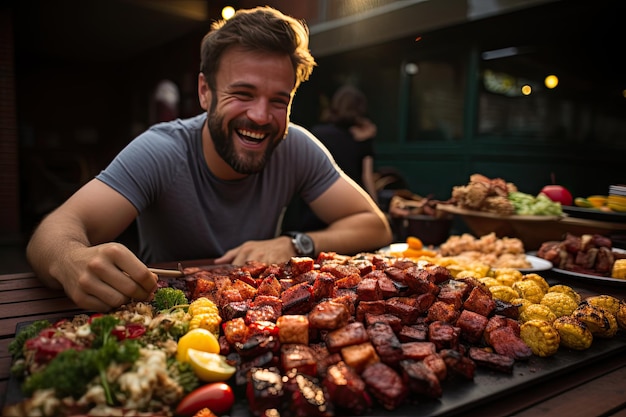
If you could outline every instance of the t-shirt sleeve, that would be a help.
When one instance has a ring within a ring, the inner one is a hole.
[[[308,203],[312,202],[332,186],[340,178],[340,170],[330,153],[316,137],[304,128],[293,125],[289,127],[294,133],[299,144],[298,149],[294,149],[294,157],[297,162],[297,170],[301,173],[299,193],[303,200]]]
[[[153,128],[141,134],[128,144],[96,178],[113,188],[130,201],[135,207],[140,212],[157,198],[162,189],[168,186],[176,175],[182,164],[186,163],[182,149],[170,136],[161,130]]]

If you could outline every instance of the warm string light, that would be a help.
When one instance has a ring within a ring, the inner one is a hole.
[[[231,6],[225,6],[222,10],[221,15],[222,13],[222,17],[226,20],[230,19],[235,13],[235,9]]]

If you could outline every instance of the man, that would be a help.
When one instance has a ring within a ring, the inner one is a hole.
[[[367,194],[339,170],[320,143],[304,129],[288,122],[293,96],[300,83],[308,79],[315,63],[308,49],[308,30],[302,23],[269,7],[241,10],[228,21],[216,22],[202,42],[201,71],[198,78],[198,99],[206,113],[189,119],[157,124],[131,142],[104,170],[40,223],[27,248],[27,256],[35,272],[49,287],[62,287],[71,299],[83,309],[106,311],[132,300],[148,300],[156,288],[156,278],[144,263],[214,257],[216,263],[244,264],[248,259],[271,263],[285,262],[293,256],[313,256],[323,250],[349,254],[384,246],[391,241],[391,232],[384,215]],[[294,232],[285,237],[279,229],[283,210],[295,194],[300,194],[319,217],[329,224],[328,228],[308,235]],[[136,218],[140,240],[139,258],[123,245],[113,242]]]

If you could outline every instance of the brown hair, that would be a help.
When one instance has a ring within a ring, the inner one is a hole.
[[[350,85],[345,85],[337,90],[333,96],[328,111],[323,117],[323,121],[350,126],[357,124],[360,119],[367,116],[367,99],[364,93]]]
[[[304,22],[288,16],[273,8],[267,6],[248,9],[240,9],[230,20],[220,20],[213,23],[210,30],[203,39],[201,45],[201,62],[200,71],[204,74],[211,89],[215,90],[215,78],[221,56],[228,47],[237,45],[253,50],[267,51],[273,53],[283,53],[290,56],[296,77],[295,88],[308,79],[316,63],[309,50],[309,33],[308,28]]]

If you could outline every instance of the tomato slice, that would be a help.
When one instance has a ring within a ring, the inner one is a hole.
[[[235,400],[234,394],[232,389],[228,384],[221,382],[217,382],[201,386],[190,393],[181,400],[176,409],[175,414],[182,416],[192,416],[201,409],[206,408],[210,409],[215,414],[220,415],[229,411],[233,405]]]

